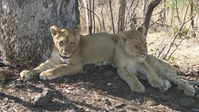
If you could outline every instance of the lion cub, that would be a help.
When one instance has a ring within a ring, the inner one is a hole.
[[[37,67],[32,70],[25,70],[20,73],[20,76],[23,77],[27,75],[36,75],[40,72],[40,78],[44,80],[48,79],[49,80],[62,76],[67,75],[72,75],[80,73],[84,72],[83,71],[83,66],[90,63],[97,64],[112,64],[113,60],[113,56],[114,48],[116,43],[119,39],[119,37],[120,36],[106,33],[100,33],[89,35],[84,35],[86,36],[80,35],[81,31],[79,27],[73,29],[69,28],[59,29],[59,28],[55,26],[51,26],[50,29],[51,34],[55,45],[50,59],[43,63],[42,63]]]
[[[151,55],[148,55],[146,39],[143,33],[144,29],[141,27],[136,30],[132,30],[125,32],[123,32],[119,33],[119,35],[120,39],[116,45],[115,49],[114,58],[114,63],[115,63],[117,67],[117,71],[120,77],[127,82],[130,87],[132,91],[141,92],[145,92],[145,88],[140,82],[137,78],[144,79],[148,79],[149,83],[154,87],[158,88],[163,92],[167,90],[171,87],[171,83],[169,81],[176,83],[180,89],[182,89],[186,95],[191,96],[195,95],[195,89],[186,81],[177,76],[177,75],[171,65]]]

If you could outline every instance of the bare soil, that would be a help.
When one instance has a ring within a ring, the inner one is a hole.
[[[194,86],[196,90],[196,95],[193,97],[189,97],[184,95],[183,91],[178,90],[176,85],[173,84],[171,89],[164,93],[159,92],[156,88],[151,87],[147,81],[140,80],[146,88],[146,93],[140,93],[132,92],[129,87],[117,74],[116,69],[110,66],[104,66],[96,67],[93,65],[86,65],[84,68],[84,72],[81,74],[70,76],[61,77],[50,81],[46,81],[40,80],[38,76],[34,77],[28,77],[22,80],[19,76],[19,73],[8,70],[6,66],[1,63],[1,72],[7,76],[13,76],[8,79],[4,80],[2,76],[0,77],[2,82],[0,90],[0,111],[18,112],[29,111],[36,111],[40,112],[45,111],[52,111],[83,112],[93,112],[97,111],[102,112],[128,112],[135,111],[148,112],[155,111],[162,112],[181,111],[186,112],[190,111],[199,112],[199,90],[198,86]],[[199,50],[198,44],[194,39],[185,41],[186,45],[181,45],[184,46],[179,49],[174,56],[175,58],[172,64],[175,68],[179,76],[185,79],[190,80],[199,80],[199,68],[197,65],[199,62],[198,58]],[[148,47],[152,49],[161,41],[153,41],[154,38],[147,39],[148,43],[153,43]],[[148,37],[161,37],[162,34],[149,34]],[[191,46],[186,46],[189,44]],[[188,69],[192,67],[193,69]]]

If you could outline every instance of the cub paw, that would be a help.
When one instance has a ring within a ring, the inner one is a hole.
[[[160,78],[156,77],[158,78],[149,78],[148,80],[152,87],[158,87],[158,88],[163,86],[163,82]]]
[[[36,73],[34,71],[30,70],[22,70],[24,71],[20,72],[20,76],[23,77],[30,75],[36,75]]]
[[[185,84],[182,86],[178,86],[178,89],[182,89],[184,91],[185,95],[192,96],[196,95],[195,94],[195,90],[194,87],[187,83],[183,83]]]
[[[168,80],[162,79],[163,83],[163,86],[159,87],[158,86],[159,91],[164,92],[168,90],[170,88],[171,88],[172,85],[171,84]]]
[[[40,75],[40,79],[47,80],[51,80],[56,78],[58,77],[54,75],[52,71],[53,70],[45,70],[47,71],[42,71],[44,72],[40,73],[39,77]]]
[[[145,88],[141,83],[139,84],[135,84],[132,86],[130,86],[131,90],[136,92],[143,93],[145,92]]]

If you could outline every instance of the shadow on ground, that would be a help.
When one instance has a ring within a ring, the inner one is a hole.
[[[117,74],[115,69],[110,66],[93,67],[95,66],[91,65],[85,67],[84,73],[77,75],[61,77],[50,81],[45,81],[41,80],[37,77],[33,77],[26,80],[18,78],[12,80],[8,80],[3,84],[1,85],[0,98],[0,110],[9,111],[67,111],[78,111],[82,112],[87,111],[118,111],[122,112],[133,111],[199,111],[199,100],[198,95],[199,91],[197,86],[196,89],[196,96],[192,98],[184,95],[182,91],[178,90],[175,85],[168,91],[164,93],[159,92],[157,89],[151,87],[147,81],[141,81],[146,88],[146,93],[140,93],[132,92],[129,87]],[[50,97],[46,97],[42,92],[47,88],[51,93]],[[44,96],[44,99],[35,101],[39,95],[39,98]],[[199,75],[197,74],[191,75],[198,78]]]

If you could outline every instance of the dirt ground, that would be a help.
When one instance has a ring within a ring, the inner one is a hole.
[[[93,112],[97,111],[102,112],[131,112],[135,111],[146,112],[169,112],[173,111],[192,112],[199,112],[199,86],[194,86],[196,90],[196,95],[193,97],[189,97],[184,95],[183,91],[178,90],[176,85],[173,84],[171,89],[164,93],[159,92],[156,88],[151,87],[147,81],[140,80],[146,88],[146,93],[140,93],[132,92],[129,87],[117,74],[116,69],[110,66],[104,66],[96,67],[93,65],[86,65],[84,68],[84,72],[81,74],[70,76],[61,77],[54,80],[48,81],[44,81],[39,79],[39,77],[29,77],[25,79],[18,78],[19,74],[15,72],[16,76],[11,78],[12,79],[7,80],[1,84],[0,91],[0,111],[18,112],[29,111],[34,111],[39,112],[46,111],[56,111],[79,112]],[[190,80],[199,80],[199,42],[196,40],[199,39],[199,34],[196,38],[192,38],[183,42],[181,47],[175,52],[173,56],[174,58],[171,63],[175,68],[179,76],[185,79]],[[157,47],[162,41],[161,37],[166,35],[163,33],[157,33],[155,34],[148,34],[147,40],[150,45],[148,49],[153,49]],[[2,63],[0,64],[2,73],[9,75],[13,73],[12,71],[8,71]],[[3,78],[1,76],[1,81]]]

